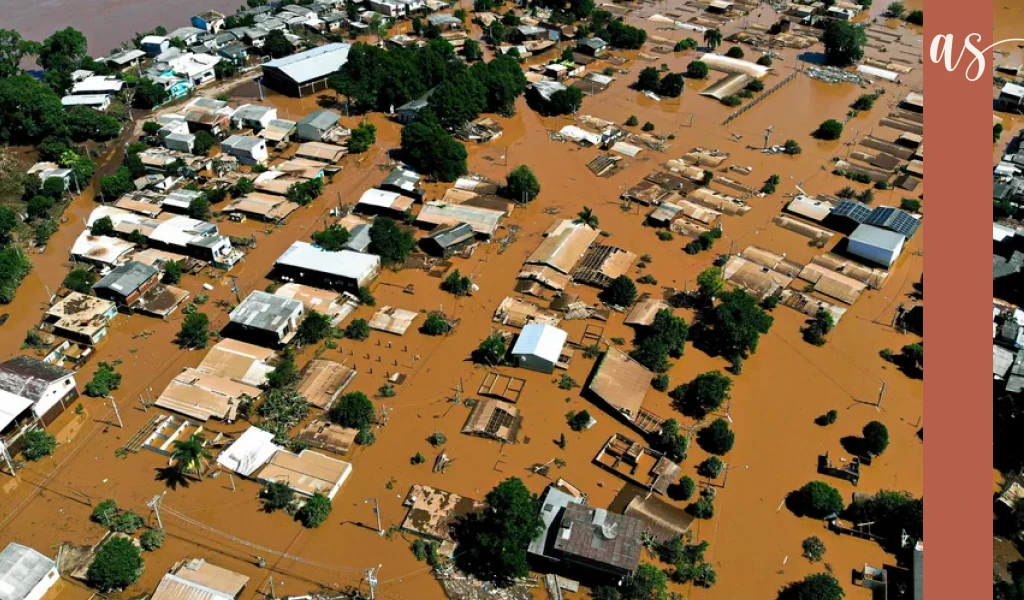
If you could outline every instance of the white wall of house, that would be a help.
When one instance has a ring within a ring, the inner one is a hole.
[[[56,567],[54,567],[36,585],[23,600],[40,600],[59,580],[59,574]]]
[[[32,408],[33,412],[38,418],[44,415],[63,398],[73,392],[77,387],[74,375],[69,373],[66,377],[50,383],[43,394],[39,401],[34,404]]]

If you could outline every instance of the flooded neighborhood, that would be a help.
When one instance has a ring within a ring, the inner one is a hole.
[[[592,3],[396,0],[248,3],[134,2],[19,7],[0,38],[0,229],[0,345],[0,579],[19,581],[11,598],[357,598],[414,599],[923,598],[923,15],[919,4],[785,3],[722,0]],[[38,17],[67,9],[57,24]]]

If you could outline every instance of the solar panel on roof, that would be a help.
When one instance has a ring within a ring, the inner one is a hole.
[[[915,233],[920,224],[918,220],[902,210],[892,207],[878,207],[872,211],[865,223],[876,226],[885,228],[898,233],[909,238]]]
[[[842,200],[832,212],[836,215],[849,218],[859,223],[864,223],[872,213],[871,209],[862,203],[851,200]]]

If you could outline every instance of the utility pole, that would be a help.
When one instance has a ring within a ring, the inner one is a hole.
[[[378,499],[375,497],[364,500],[364,503],[367,503],[372,500],[374,503],[374,512],[376,516],[377,524],[378,536],[384,536],[384,531],[382,527],[381,520],[381,516]]]
[[[11,457],[7,448],[6,443],[0,442],[0,449],[2,452],[3,458],[13,477],[17,477],[17,473],[13,464]]]
[[[140,392],[139,397],[140,403],[142,406],[145,412],[148,412],[148,407],[141,393]]]
[[[231,485],[232,491],[235,492],[236,488],[235,483],[233,478],[233,474],[229,471],[228,474]]]
[[[147,506],[152,508],[154,510],[158,525],[161,529],[164,529],[160,513],[160,503],[163,497],[163,494],[154,496],[148,503],[147,501]]]
[[[886,387],[887,383],[883,380],[882,385],[880,389],[878,400],[876,405],[876,409],[880,409],[883,400]]]
[[[766,132],[764,140],[764,149],[767,149],[769,146],[769,142],[770,136],[774,128],[770,125],[766,128]]]
[[[377,569],[371,568],[367,570],[367,579],[370,589],[370,600],[375,600],[375,594],[376,588],[378,581],[377,576],[378,578],[379,571],[382,565],[378,565]]]
[[[276,600],[276,595],[274,587],[273,578],[271,574],[269,577],[269,581],[271,594],[271,599]]]
[[[124,428],[122,420],[119,413],[118,407],[114,398],[110,395],[106,396],[111,400],[112,406],[120,428]]]

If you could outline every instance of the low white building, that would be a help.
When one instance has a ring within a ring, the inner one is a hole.
[[[40,600],[60,579],[56,563],[41,553],[27,546],[12,542],[0,553],[0,599],[5,600]]]
[[[221,151],[237,158],[241,163],[249,165],[264,164],[267,160],[269,156],[265,139],[251,136],[232,135],[226,139],[221,143]]]
[[[276,108],[271,106],[266,106],[247,104],[238,108],[231,117],[232,125],[237,129],[249,128],[259,131],[269,126],[270,123],[278,118],[278,113]]]
[[[552,373],[561,355],[568,336],[567,332],[551,325],[535,323],[525,325],[512,350],[512,358],[518,366],[543,373]]]
[[[318,287],[356,293],[360,287],[368,286],[379,273],[381,268],[380,256],[344,250],[335,252],[325,250],[306,242],[297,241],[275,261],[275,269],[283,280],[304,283]]]
[[[102,94],[81,94],[79,95],[70,95],[62,97],[61,103],[64,108],[71,109],[80,106],[85,106],[104,113],[109,107],[113,96]]]
[[[902,234],[871,225],[860,224],[848,238],[847,251],[851,254],[872,263],[886,267],[890,267],[898,258],[904,246],[906,239]]]

